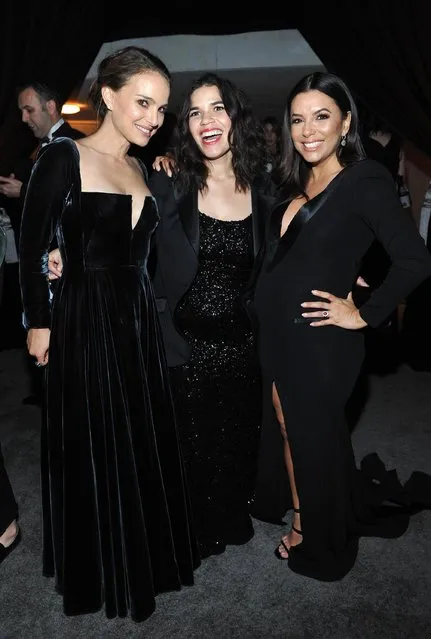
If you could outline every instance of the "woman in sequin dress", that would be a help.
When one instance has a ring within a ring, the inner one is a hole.
[[[250,322],[244,311],[242,299],[263,236],[267,213],[274,200],[270,181],[265,172],[264,140],[259,124],[253,119],[246,96],[228,81],[214,74],[204,74],[192,85],[179,116],[175,149],[175,169],[173,180],[163,171],[154,171],[150,179],[150,188],[159,205],[161,220],[157,233],[157,265],[154,284],[174,393],[180,436],[191,497],[195,525],[202,557],[222,552],[228,544],[245,544],[254,534],[248,507],[254,487],[261,418],[261,382]]]

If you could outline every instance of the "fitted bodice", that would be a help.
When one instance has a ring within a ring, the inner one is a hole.
[[[85,269],[106,268],[129,266],[145,267],[150,249],[151,237],[158,223],[158,214],[154,199],[150,196],[146,196],[140,216],[134,228],[132,228],[132,196],[123,194],[92,192],[82,192],[80,216],[66,210],[61,221],[59,244],[63,255],[65,276],[70,269],[79,265]]]
[[[239,338],[243,338],[247,326],[247,336],[250,327],[241,300],[250,276],[253,263],[252,217],[236,221],[224,221],[199,213],[200,232],[199,255],[199,267],[194,282],[177,307],[176,319],[180,328],[186,333],[192,326],[196,334],[212,335],[214,331],[219,335],[227,330],[238,333]]]

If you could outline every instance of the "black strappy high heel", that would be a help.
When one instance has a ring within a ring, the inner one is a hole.
[[[284,541],[284,538],[282,538],[279,544],[275,550],[274,553],[278,560],[288,560],[288,556],[284,557],[281,553],[280,546],[282,546],[285,551],[288,555],[290,551],[290,547],[288,547]],[[301,530],[292,525],[292,530],[298,534],[302,536],[303,536],[303,534]],[[295,513],[300,514],[300,510],[295,508],[293,510]]]

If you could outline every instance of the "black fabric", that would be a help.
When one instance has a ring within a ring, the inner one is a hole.
[[[289,564],[294,571],[322,580],[340,579],[351,569],[356,557],[358,536],[365,535],[389,537],[401,535],[408,525],[407,511],[396,512],[380,508],[385,499],[394,498],[393,486],[381,468],[378,489],[370,479],[356,469],[345,413],[347,402],[357,382],[364,356],[363,332],[340,329],[336,326],[310,327],[309,321],[297,321],[303,311],[300,303],[313,299],[311,289],[326,291],[345,298],[356,280],[361,258],[376,236],[391,256],[392,266],[384,282],[360,309],[361,316],[373,326],[379,325],[405,295],[431,274],[431,257],[411,218],[401,209],[390,173],[373,160],[365,160],[342,171],[321,194],[304,205],[280,239],[281,220],[289,202],[283,202],[274,209],[269,227],[266,248],[254,293],[254,307],[259,323],[258,344],[264,379],[264,388],[268,394],[274,381],[281,400],[294,466],[299,497],[303,542],[289,552]],[[253,515],[275,520],[280,517],[281,506],[277,499],[286,498],[285,509],[290,505],[285,490],[276,488],[277,482],[288,483],[280,451],[268,451],[267,446],[283,447],[281,435],[267,434],[267,428],[275,428],[272,420],[263,424],[261,460]],[[404,505],[419,507],[422,498],[409,494]],[[398,499],[405,494],[400,486],[395,492]],[[265,485],[276,490],[265,494]]]
[[[149,186],[158,203],[161,219],[155,235],[155,245],[156,259],[154,279],[154,287],[169,366],[177,366],[186,362],[190,356],[190,347],[175,325],[174,314],[178,304],[193,282],[199,266],[199,214],[197,206],[198,194],[194,191],[185,194],[177,192],[174,181],[162,170],[151,172]],[[262,243],[269,210],[275,201],[275,188],[270,179],[265,175],[262,181],[256,181],[252,188],[252,216],[253,250],[256,256]]]
[[[366,153],[369,158],[377,161],[387,168],[396,182],[398,176],[400,163],[401,141],[396,135],[392,134],[389,142],[385,145],[369,136],[362,139],[363,145]]]
[[[73,141],[62,137],[43,148],[33,170],[28,188],[23,217],[20,251],[21,284],[26,321],[29,327],[51,327],[49,362],[47,368],[47,412],[42,431],[42,478],[44,538],[43,574],[56,577],[57,589],[62,593],[66,615],[96,611],[104,604],[107,617],[130,615],[139,622],[153,613],[156,593],[193,583],[193,570],[199,563],[192,525],[164,351],[152,289],[146,268],[151,238],[159,219],[153,198],[147,197],[138,223],[131,230],[131,195],[81,192],[78,149]],[[47,252],[55,232],[63,260],[63,273],[51,308],[46,272]]]
[[[251,216],[241,221],[223,221],[200,214],[199,268],[193,283],[181,300],[175,312],[176,325],[192,350],[190,359],[182,366],[171,369],[180,437],[190,491],[196,530],[200,546],[207,547],[217,542],[219,550],[231,543],[245,543],[253,536],[253,529],[249,511],[249,504],[254,488],[261,419],[261,385],[260,370],[250,322],[241,303],[241,297],[249,278],[253,264],[253,240]]]
[[[18,508],[5,466],[1,447],[0,443],[0,537],[8,527],[18,516]]]
[[[252,536],[253,530],[247,510],[255,471],[259,426],[261,418],[261,383],[251,325],[243,311],[241,298],[249,278],[254,258],[262,243],[269,210],[275,201],[274,187],[269,178],[257,181],[251,188],[252,214],[245,222],[223,222],[207,218],[198,212],[198,192],[181,193],[163,171],[154,171],[149,180],[149,186],[158,203],[161,219],[156,235],[156,267],[154,286],[168,362],[174,384],[174,400],[179,416],[179,427],[194,507],[194,516],[202,552],[206,555],[222,551],[228,543],[244,543]]]

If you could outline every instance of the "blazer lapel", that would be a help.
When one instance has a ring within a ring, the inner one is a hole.
[[[199,216],[197,202],[197,191],[192,190],[180,199],[178,206],[178,212],[185,233],[197,257],[198,256],[199,250]]]
[[[276,199],[273,194],[263,192],[256,187],[252,189],[252,219],[253,241],[253,247],[255,258],[258,254],[265,237],[265,234],[270,212]]]
[[[322,207],[337,187],[340,182],[339,177],[343,175],[346,169],[344,169],[337,174],[323,191],[303,205],[296,214],[290,223],[287,229],[280,239],[281,224],[284,213],[291,200],[286,200],[278,204],[271,215],[270,234],[270,244],[268,257],[268,270],[272,270],[283,258],[296,241],[305,227]]]

